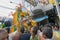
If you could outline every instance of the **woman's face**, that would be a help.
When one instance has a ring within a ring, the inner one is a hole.
[[[41,31],[44,29],[42,26]]]
[[[42,36],[45,40],[46,38],[46,37],[42,32]]]
[[[30,32],[32,36],[33,35],[34,35],[33,31],[34,31],[33,27],[32,27]]]
[[[58,30],[57,26],[56,28],[55,26],[54,30]]]

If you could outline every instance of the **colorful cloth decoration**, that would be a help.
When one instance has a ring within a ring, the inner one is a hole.
[[[52,33],[54,34],[53,35],[55,36],[56,40],[60,40],[60,34],[56,31]]]

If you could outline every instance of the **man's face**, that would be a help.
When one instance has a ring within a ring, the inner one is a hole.
[[[1,32],[0,35],[0,40],[8,40],[8,34],[5,32]]]
[[[20,34],[21,33],[17,33],[13,36],[13,40],[19,40]]]

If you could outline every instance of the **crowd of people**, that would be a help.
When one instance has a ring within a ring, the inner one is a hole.
[[[38,27],[31,27],[31,29],[29,30],[25,30],[25,28],[24,27],[20,27],[20,32],[18,32],[18,30],[14,31],[16,32],[10,33],[9,34],[10,28],[4,28],[2,29],[1,27],[0,32],[0,40],[60,40],[60,35],[56,33],[58,32],[56,31],[59,31],[59,26],[49,24],[43,25],[45,26],[42,25]]]

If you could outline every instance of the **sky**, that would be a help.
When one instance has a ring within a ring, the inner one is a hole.
[[[0,0],[0,16],[8,16],[10,13],[16,11],[14,10],[10,10],[13,9],[17,8],[15,7],[19,5],[17,5],[18,4],[21,3],[21,5],[23,1],[21,0]],[[8,9],[5,7],[11,8],[12,9]],[[10,1],[14,2],[14,3],[10,3]],[[29,7],[26,8],[29,9]],[[18,3],[16,4],[15,3],[16,3]],[[25,6],[26,6],[26,5],[25,4]]]

